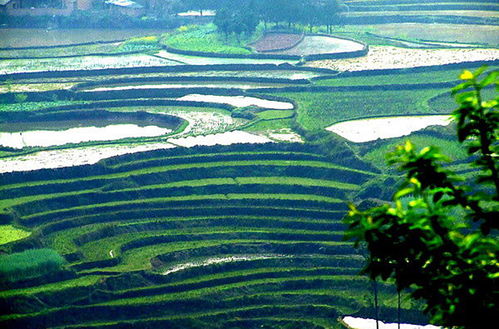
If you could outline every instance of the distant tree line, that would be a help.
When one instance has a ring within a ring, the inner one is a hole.
[[[220,30],[222,32],[227,35],[233,33],[237,34],[248,33],[252,33],[256,28],[259,22],[263,21],[265,25],[272,23],[278,24],[283,23],[290,27],[295,24],[308,25],[311,30],[313,26],[326,26],[328,31],[332,31],[332,26],[339,24],[341,7],[337,0],[200,0],[188,0],[183,4],[189,9],[199,10],[208,9],[213,9],[217,10],[214,22]]]

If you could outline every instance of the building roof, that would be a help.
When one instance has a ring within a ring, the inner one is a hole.
[[[133,1],[129,0],[109,0],[105,1],[106,4],[115,5],[121,7],[137,9],[143,8],[143,6]]]
[[[11,1],[13,0],[0,0],[0,5],[6,5]]]

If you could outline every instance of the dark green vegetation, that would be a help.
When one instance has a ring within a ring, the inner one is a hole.
[[[6,216],[34,231],[32,237],[9,245],[13,250],[41,242],[56,250],[68,260],[67,272],[56,284],[43,278],[31,282],[28,287],[3,293],[2,302],[15,317],[3,316],[2,324],[19,327],[41,323],[50,327],[73,324],[103,326],[118,321],[139,320],[142,324],[166,321],[187,325],[196,319],[214,328],[223,326],[229,314],[266,324],[279,320],[292,323],[305,314],[296,310],[297,305],[317,305],[306,308],[306,328],[334,323],[336,315],[361,311],[369,306],[364,296],[369,294],[369,281],[355,275],[363,262],[350,245],[341,241],[343,227],[340,221],[347,208],[342,199],[357,192],[377,172],[345,150],[338,149],[333,157],[321,153],[317,147],[300,144],[199,148],[169,151],[159,151],[107,160],[95,166],[17,174],[2,175],[1,197],[8,206]],[[393,291],[387,285],[382,290],[387,299],[386,310],[392,307]],[[42,300],[45,306],[40,306],[36,300]]]
[[[472,185],[463,184],[464,179],[456,177],[455,173],[444,168],[441,164],[445,157],[439,150],[431,146],[418,151],[410,141],[400,146],[389,157],[389,163],[397,165],[407,176],[404,183],[394,196],[394,206],[386,205],[361,211],[353,207],[347,220],[350,225],[347,235],[358,244],[366,242],[370,257],[364,270],[371,278],[394,279],[398,289],[411,289],[412,297],[426,300],[425,311],[431,315],[433,323],[460,328],[480,328],[475,317],[486,323],[493,321],[497,307],[497,255],[499,244],[495,236],[499,227],[497,220],[499,209],[499,164],[496,157],[499,126],[499,98],[486,99],[481,90],[490,85],[497,85],[499,72],[495,71],[481,77],[485,67],[475,72],[465,71],[460,77],[465,81],[453,89],[460,107],[452,113],[456,121],[459,142],[463,143],[469,155],[476,159],[470,164],[470,169],[480,169]],[[409,198],[410,202],[404,205],[402,198]]]
[[[40,277],[60,270],[64,262],[64,258],[60,256],[57,252],[51,249],[30,249],[22,252],[5,255],[0,256],[0,283],[3,285],[18,281],[21,281]]]

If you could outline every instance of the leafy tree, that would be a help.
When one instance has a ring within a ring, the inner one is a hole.
[[[227,37],[231,31],[232,18],[230,13],[229,12],[226,8],[222,8],[217,11],[213,22],[217,27],[219,31],[225,34],[226,38],[228,38]]]
[[[214,19],[214,23],[220,31],[224,33],[226,37],[233,32],[238,36],[244,33],[249,34],[255,31],[259,21],[258,15],[254,7],[252,2],[244,1],[240,3],[234,4],[230,6],[220,8],[217,12]]]
[[[497,230],[499,226],[499,189],[498,172],[499,98],[483,101],[483,88],[494,84],[498,90],[498,71],[490,72],[481,80],[485,67],[476,72],[464,71],[459,77],[465,81],[452,90],[460,107],[453,112],[453,117],[456,122],[458,139],[464,145],[471,157],[469,164],[477,173],[474,182],[468,182],[444,167],[441,161],[450,161],[434,147],[426,147],[419,151],[408,141],[388,156],[389,163],[397,166],[406,173],[404,183],[394,195],[394,203],[362,211],[353,205],[346,220],[349,226],[346,237],[358,245],[365,242],[370,256],[364,270],[372,279],[393,280],[399,290],[408,289],[413,298],[426,300],[425,310],[431,317],[431,322],[456,328],[478,328],[480,323],[494,323],[497,309],[499,272]]]

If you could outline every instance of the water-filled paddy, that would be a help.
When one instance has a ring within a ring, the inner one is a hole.
[[[156,56],[172,61],[178,61],[178,63],[182,63],[192,65],[204,65],[227,64],[277,64],[275,65],[286,63],[295,64],[299,61],[295,60],[264,59],[242,58],[229,58],[207,57],[194,56],[178,54],[169,52],[165,50],[160,50],[156,55]]]
[[[264,108],[276,109],[281,110],[288,110],[294,108],[293,104],[288,102],[274,101],[253,97],[239,96],[223,96],[209,95],[195,94],[191,94],[182,97],[177,100],[203,102],[216,103],[227,104],[238,107],[256,106]]]
[[[288,50],[277,52],[275,52],[280,54],[297,55],[301,56],[303,55],[324,54],[333,53],[350,52],[362,50],[364,47],[362,44],[354,41],[336,38],[325,36],[306,36],[298,45]]]
[[[116,145],[98,146],[46,151],[42,151],[27,155],[6,158],[0,159],[0,173],[26,171],[30,171],[42,169],[50,169],[67,167],[91,164],[94,164],[103,159],[126,154],[155,150],[162,149],[173,148],[173,145],[166,143],[148,143],[150,144],[127,145]]]
[[[146,66],[168,66],[179,65],[179,63],[174,61],[144,54],[126,54],[128,55],[106,56],[87,56],[68,58],[23,59],[4,60],[0,61],[0,73],[5,74],[24,72],[51,71],[78,70],[100,69],[113,68],[137,67]]]
[[[432,125],[448,125],[450,122],[450,116],[446,115],[431,115],[429,116],[406,116],[364,119],[341,122],[331,126],[326,129],[335,133],[353,142],[359,143],[381,139],[391,138],[405,136],[415,131],[420,130]]]
[[[251,143],[252,144],[258,144],[272,142],[269,138],[253,134],[243,131],[232,131],[228,132],[203,136],[192,136],[180,138],[174,138],[167,140],[172,144],[185,147],[202,146],[224,145],[239,144]]]
[[[232,262],[236,262],[256,260],[270,259],[274,258],[287,257],[282,255],[245,255],[247,256],[241,255],[234,255],[236,256],[220,257],[215,257],[207,259],[202,260],[197,262],[190,262],[177,265],[170,268],[162,273],[162,275],[166,275],[187,269],[195,267],[199,267],[206,266],[214,264],[220,264]]]
[[[142,127],[132,124],[123,124],[119,125],[111,125],[103,127],[84,127],[72,128],[60,131],[41,130],[18,132],[0,132],[0,145],[13,148],[34,147],[44,147],[93,141],[104,141],[117,140],[125,138],[138,137],[152,137],[164,135],[169,133],[173,130],[154,126],[148,126]]]
[[[374,329],[378,328],[376,325],[376,320],[372,319],[367,319],[347,316],[342,319],[343,322],[348,325],[349,328],[354,329]],[[442,328],[432,325],[418,325],[401,323],[400,326],[401,329],[437,329]],[[397,329],[399,324],[395,323],[385,323],[379,320],[379,329]]]
[[[0,173],[37,170],[41,169],[69,167],[90,164],[94,164],[103,159],[125,154],[178,147],[191,147],[201,145],[228,145],[242,143],[257,144],[272,142],[272,140],[266,137],[253,134],[243,131],[232,131],[223,133],[201,136],[178,138],[171,138],[160,143],[150,143],[119,145],[113,145],[95,146],[67,149],[44,151],[37,152],[32,154],[0,159]]]
[[[407,68],[440,65],[470,61],[482,61],[495,60],[499,59],[499,49],[412,49],[388,46],[371,46],[367,55],[363,57],[338,60],[328,60],[314,61],[307,65],[314,67],[327,68],[342,71],[357,71],[383,69],[398,68]]]
[[[413,39],[428,40],[447,42],[478,43],[484,43],[495,46],[499,45],[499,36],[497,32],[497,26],[487,25],[442,24],[436,23],[429,24],[421,23],[393,23],[391,24],[383,24],[368,26],[378,34],[390,37],[401,37]]]
[[[0,29],[0,47],[9,47],[44,46],[63,45],[92,42],[101,41],[107,41],[124,40],[133,37],[137,37],[147,35],[155,35],[167,32],[162,29],[78,29],[76,34],[73,29],[57,29],[53,30],[41,29]]]
[[[267,88],[278,87],[282,85],[271,84],[253,83],[237,83],[225,82],[223,83],[199,83],[195,84],[185,83],[160,84],[138,85],[126,85],[103,87],[99,87],[91,89],[87,89],[84,91],[102,91],[123,90],[146,89],[171,89],[194,88],[225,88],[242,89]]]

